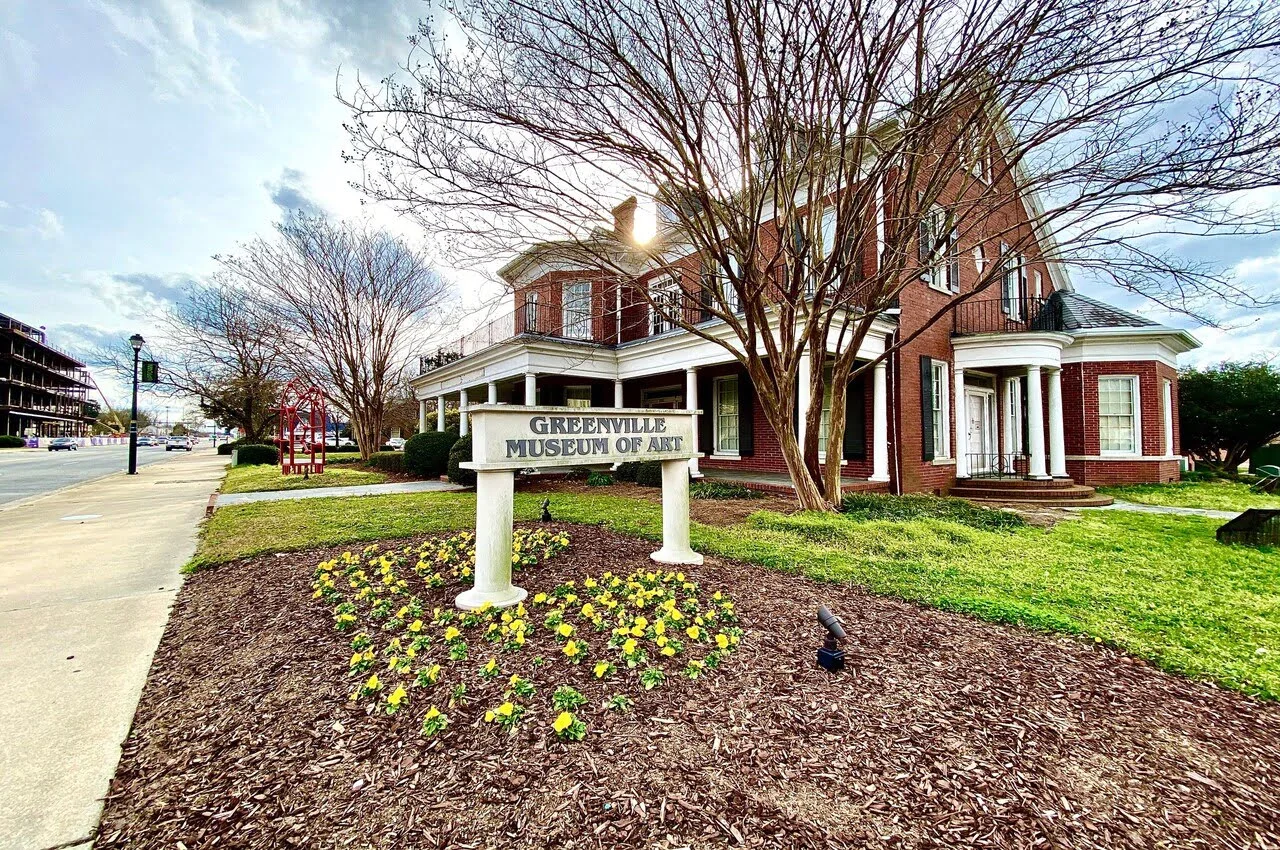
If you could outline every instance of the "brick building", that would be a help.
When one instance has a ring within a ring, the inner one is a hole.
[[[99,407],[87,399],[91,386],[86,364],[48,345],[44,331],[0,314],[0,434],[19,436],[85,436],[98,415]]]
[[[1076,292],[1063,267],[1038,259],[1035,251],[1014,255],[1000,241],[979,238],[936,266],[917,269],[899,296],[899,308],[877,317],[857,356],[868,363],[917,330],[959,294],[972,290],[987,263],[999,263],[1000,286],[964,302],[850,383],[843,463],[848,488],[956,494],[980,497],[1091,500],[1090,484],[1168,481],[1178,476],[1177,356],[1199,345],[1187,332],[1152,322]],[[696,314],[702,264],[695,254],[680,254],[678,234],[659,233],[673,244],[666,263],[639,268],[626,284],[589,268],[558,243],[536,245],[518,255],[499,271],[513,292],[512,312],[459,340],[452,363],[433,362],[411,383],[421,403],[421,428],[428,427],[427,404],[495,402],[575,406],[699,408],[699,457],[690,464],[694,474],[737,479],[764,486],[784,484],[786,468],[776,435],[753,400],[751,381],[722,345],[674,326],[648,304],[666,292],[684,297],[685,319],[709,335],[732,340],[732,330],[721,320]],[[631,237],[635,199],[617,208],[611,238],[624,245]],[[998,210],[1001,228],[1029,226],[1020,200]],[[807,410],[808,370],[819,367],[806,359],[801,363],[799,411]],[[875,267],[875,245],[866,246],[864,264]]]

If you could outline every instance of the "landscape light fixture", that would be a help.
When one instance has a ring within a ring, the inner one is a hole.
[[[832,673],[840,672],[844,666],[844,652],[839,647],[839,642],[846,639],[846,633],[841,620],[824,605],[819,607],[817,615],[819,622],[827,631],[823,646],[817,650],[817,659],[820,666]]]
[[[146,340],[139,334],[135,333],[128,339],[134,353],[133,366],[132,399],[129,441],[128,466],[127,474],[132,475],[137,474],[137,458],[138,380],[139,354]]]

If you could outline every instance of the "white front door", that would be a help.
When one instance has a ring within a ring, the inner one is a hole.
[[[995,438],[992,411],[994,393],[967,388],[966,392],[967,434],[968,451],[970,455],[972,472],[992,471],[997,460],[995,449]]]

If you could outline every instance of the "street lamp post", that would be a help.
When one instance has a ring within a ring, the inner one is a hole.
[[[131,420],[130,424],[128,474],[132,475],[137,474],[137,430],[138,408],[138,372],[140,351],[144,343],[144,338],[139,334],[135,334],[128,339],[134,351],[133,370]]]

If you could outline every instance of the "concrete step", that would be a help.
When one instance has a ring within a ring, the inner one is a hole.
[[[1010,488],[986,484],[980,485],[966,484],[951,488],[950,494],[961,498],[982,499],[1012,499],[1049,502],[1068,501],[1096,496],[1095,488],[1079,485],[1072,485],[1067,487],[1043,488],[1038,490],[1026,488]]]
[[[1081,497],[1064,500],[1053,500],[1022,498],[985,498],[963,497],[968,500],[980,504],[998,505],[1054,507],[1060,508],[1083,507],[1098,507],[1110,505],[1114,500],[1111,496],[1095,495],[1091,497]]]

